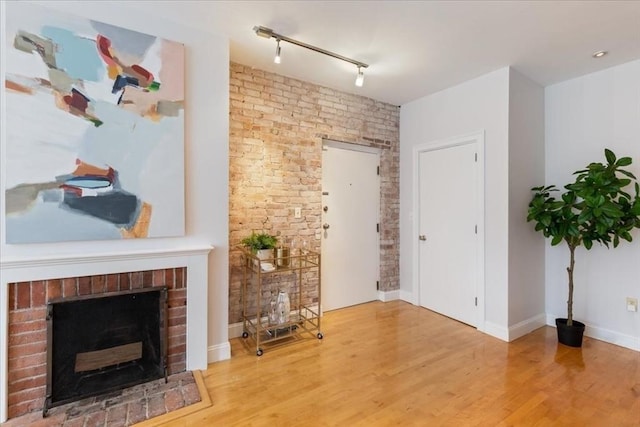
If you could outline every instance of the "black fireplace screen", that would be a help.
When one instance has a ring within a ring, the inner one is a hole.
[[[167,332],[167,287],[155,287],[153,288],[72,298],[48,302],[47,325],[48,338],[47,349],[47,394],[43,411],[44,416],[50,407],[120,389],[164,377],[166,380],[167,354],[166,338]]]

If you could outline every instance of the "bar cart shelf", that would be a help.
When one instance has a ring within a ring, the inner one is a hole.
[[[321,296],[321,258],[319,253],[310,250],[303,254],[261,260],[250,251],[243,249],[241,258],[243,274],[242,287],[243,327],[242,338],[250,338],[255,344],[256,356],[262,356],[264,352],[263,346],[276,342],[283,343],[295,342],[307,336],[323,339],[320,316],[319,303]],[[279,322],[272,322],[267,308],[269,301],[265,301],[264,292],[277,291],[281,281],[289,281],[290,311],[287,321]],[[318,304],[310,306],[303,302],[303,285],[310,280],[317,282],[317,296]],[[274,266],[275,268],[267,270],[262,265]],[[249,302],[255,298],[255,307]]]

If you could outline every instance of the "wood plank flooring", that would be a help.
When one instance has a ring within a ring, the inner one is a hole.
[[[601,427],[640,426],[640,353],[586,337],[581,350],[557,344],[554,328],[544,327],[511,343],[505,343],[445,317],[404,302],[395,301],[386,303],[375,302],[326,313],[322,319],[324,340],[312,338],[289,345],[266,349],[262,357],[255,356],[255,348],[240,338],[232,339],[232,360],[211,364],[203,374],[213,404],[208,408],[164,425],[168,427],[197,426],[595,426]]]

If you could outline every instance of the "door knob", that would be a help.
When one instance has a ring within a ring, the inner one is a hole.
[[[426,236],[424,235],[419,235],[419,240],[422,241],[426,241]]]
[[[330,226],[328,226],[330,225],[326,223],[322,225],[322,228],[325,230],[329,229]]]

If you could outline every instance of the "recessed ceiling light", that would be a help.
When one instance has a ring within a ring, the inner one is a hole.
[[[595,52],[592,55],[593,58],[600,58],[604,56],[609,52],[605,51],[601,51],[603,50]]]

